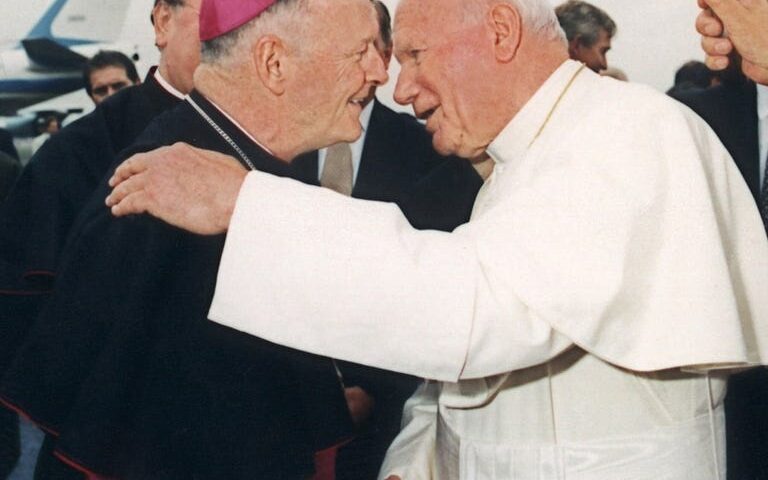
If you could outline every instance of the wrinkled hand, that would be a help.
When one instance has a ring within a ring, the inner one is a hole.
[[[703,9],[696,21],[696,28],[702,36],[702,47],[706,54],[706,63],[712,70],[723,70],[729,63],[728,55],[735,49],[742,58],[742,69],[745,75],[759,83],[768,84],[768,0],[698,0],[699,6]],[[727,32],[727,38],[722,38],[724,27]]]
[[[349,387],[344,389],[345,396],[347,405],[354,424],[358,427],[370,418],[374,407],[374,400],[366,391],[359,387]]]
[[[247,172],[235,158],[215,152],[198,149],[182,143],[133,156],[120,165],[108,182],[114,189],[105,201],[115,216],[144,213],[148,213],[166,222],[197,234],[219,234],[227,230],[240,188]]]

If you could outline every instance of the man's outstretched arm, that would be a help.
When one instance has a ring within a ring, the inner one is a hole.
[[[108,202],[120,215],[147,212],[177,226],[200,233],[220,233],[232,219],[217,282],[217,296],[210,313],[210,319],[284,345],[312,352],[332,350],[329,356],[428,378],[451,380],[482,377],[540,363],[558,354],[572,342],[524,306],[515,295],[491,287],[483,269],[499,260],[488,248],[479,252],[473,235],[413,230],[395,204],[355,200],[326,190],[252,171],[243,184],[241,167],[233,168],[234,160],[221,157],[206,164],[207,153],[179,145],[136,158],[120,168],[112,182],[116,188]],[[496,221],[480,229],[495,228]],[[241,283],[243,276],[254,277]]]

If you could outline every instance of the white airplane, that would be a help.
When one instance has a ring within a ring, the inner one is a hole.
[[[154,0],[47,0],[48,7],[23,39],[0,49],[0,115],[15,115],[20,108],[81,89],[83,85],[81,69],[86,60],[100,50],[118,50],[133,58],[141,76],[158,59],[158,52],[154,45],[154,37],[149,17]],[[86,105],[73,105],[66,110],[76,110],[90,107]],[[27,114],[36,107],[28,107],[23,113]],[[0,22],[6,17],[0,11]],[[13,120],[7,119],[6,124],[12,124]],[[8,8],[12,2],[4,2]]]

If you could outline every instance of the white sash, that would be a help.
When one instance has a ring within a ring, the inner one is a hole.
[[[725,479],[724,418],[722,407],[717,407],[711,415],[703,415],[689,421],[631,436],[618,436],[570,445],[566,444],[529,448],[505,444],[492,444],[463,440],[451,429],[440,415],[437,428],[436,463],[436,479],[443,480],[712,480]],[[713,450],[720,457],[716,460],[713,456]]]

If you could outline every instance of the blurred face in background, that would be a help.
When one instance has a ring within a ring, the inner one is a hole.
[[[594,44],[588,46],[583,43],[581,37],[577,36],[569,43],[569,54],[572,59],[583,62],[587,67],[596,72],[599,72],[608,68],[607,57],[607,53],[611,47],[611,38],[605,29],[601,29]]]
[[[94,70],[90,74],[91,98],[97,106],[107,98],[122,89],[134,84],[129,78],[124,68],[120,66],[109,66]]]
[[[171,6],[161,0],[153,10],[153,18],[156,40],[156,44],[161,51],[160,73],[171,85],[184,94],[191,92],[193,88],[193,75],[200,62],[199,17],[201,0],[185,0],[182,6]]]

